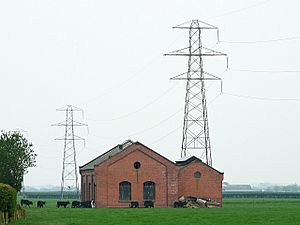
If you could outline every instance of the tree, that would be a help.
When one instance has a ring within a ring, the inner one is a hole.
[[[0,140],[0,183],[4,183],[10,185],[18,191],[20,191],[22,187],[23,177],[29,167],[34,167],[36,162],[35,159],[36,155],[32,149],[33,145],[25,138],[18,132],[7,132],[1,131]]]

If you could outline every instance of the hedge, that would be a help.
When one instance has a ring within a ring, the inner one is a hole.
[[[230,191],[224,192],[223,190],[222,196],[223,194],[223,198],[293,198],[300,199],[300,192],[271,192],[253,191]]]
[[[0,200],[1,198],[0,205],[0,211],[4,212],[8,212],[13,213],[16,209],[17,195],[17,191],[9,185],[0,183]]]
[[[61,193],[60,191],[56,191],[40,192],[36,191],[38,192],[28,192],[20,194],[19,197],[26,198],[30,198],[53,199],[60,199],[61,197]],[[79,198],[77,193],[78,192],[71,191],[69,191],[64,193],[64,198],[67,199],[76,199],[80,198],[80,195]]]
[[[3,223],[5,224],[12,220],[16,217],[17,211],[17,204],[16,206],[17,198],[17,191],[9,185],[0,183],[0,224]]]

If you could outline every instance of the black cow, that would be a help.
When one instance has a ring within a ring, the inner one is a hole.
[[[181,201],[175,201],[174,204],[174,208],[183,208],[185,205],[185,203]]]
[[[60,206],[63,206],[65,209],[69,203],[70,205],[70,202],[68,201],[57,201],[57,208],[60,208]]]
[[[139,202],[135,201],[132,201],[130,205],[130,208],[139,208]]]
[[[92,208],[92,202],[90,201],[83,201],[85,202],[81,202],[80,205],[81,208]]]
[[[45,201],[38,201],[37,204],[38,209],[39,208],[43,208],[46,203]]]
[[[147,208],[153,208],[154,206],[154,202],[152,201],[144,201],[144,207]]]
[[[81,204],[80,201],[72,201],[72,206],[70,207],[75,208],[79,208]]]
[[[28,200],[22,199],[21,200],[21,206],[25,205],[26,206],[30,207],[30,205],[33,205],[33,202]]]

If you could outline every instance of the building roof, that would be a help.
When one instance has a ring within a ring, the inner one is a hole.
[[[200,159],[195,156],[186,156],[181,158],[177,160],[176,161],[176,165],[180,166],[184,166],[195,160],[199,160],[201,161]]]
[[[131,140],[127,140],[121,144],[118,145],[94,159],[84,165],[79,167],[80,172],[81,171],[86,170],[93,170],[95,165],[97,165],[110,158],[127,148],[129,146],[135,143]]]
[[[123,142],[123,143],[116,146],[94,159],[84,165],[79,167],[80,172],[81,171],[90,170],[94,170],[94,166],[100,164],[106,160],[109,159],[117,154],[121,152],[133,144],[139,144],[144,146],[149,149],[148,147],[139,142],[134,142],[131,140],[127,140]],[[190,156],[177,160],[175,163],[166,158],[158,153],[150,149],[152,151],[176,166],[184,167],[191,163],[192,162],[196,161],[201,163],[204,165],[209,167],[217,172],[221,174],[223,174],[223,173],[208,165],[204,163],[198,158],[195,156]]]
[[[214,168],[210,166],[203,162],[201,162],[203,161],[195,156],[186,156],[188,157],[184,157],[176,161],[176,165],[182,167],[183,167],[191,163],[192,162],[196,161],[201,163],[206,166],[221,174],[225,174],[222,172],[221,172]]]

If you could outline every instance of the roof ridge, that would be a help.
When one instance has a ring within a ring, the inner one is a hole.
[[[82,166],[79,166],[79,170],[81,171],[84,170],[88,170],[93,169],[94,166],[99,164],[106,160],[106,157],[104,156],[109,156],[107,157],[113,156],[119,152],[122,151],[128,147],[135,143],[131,140],[127,140],[120,144],[119,144],[95,158],[90,161]],[[115,150],[117,151],[112,154],[113,155],[109,155],[110,151],[111,152]],[[83,168],[89,166],[93,168]],[[99,161],[100,162],[95,162],[95,161]],[[103,159],[101,162],[101,158]],[[89,165],[92,164],[94,165]]]

